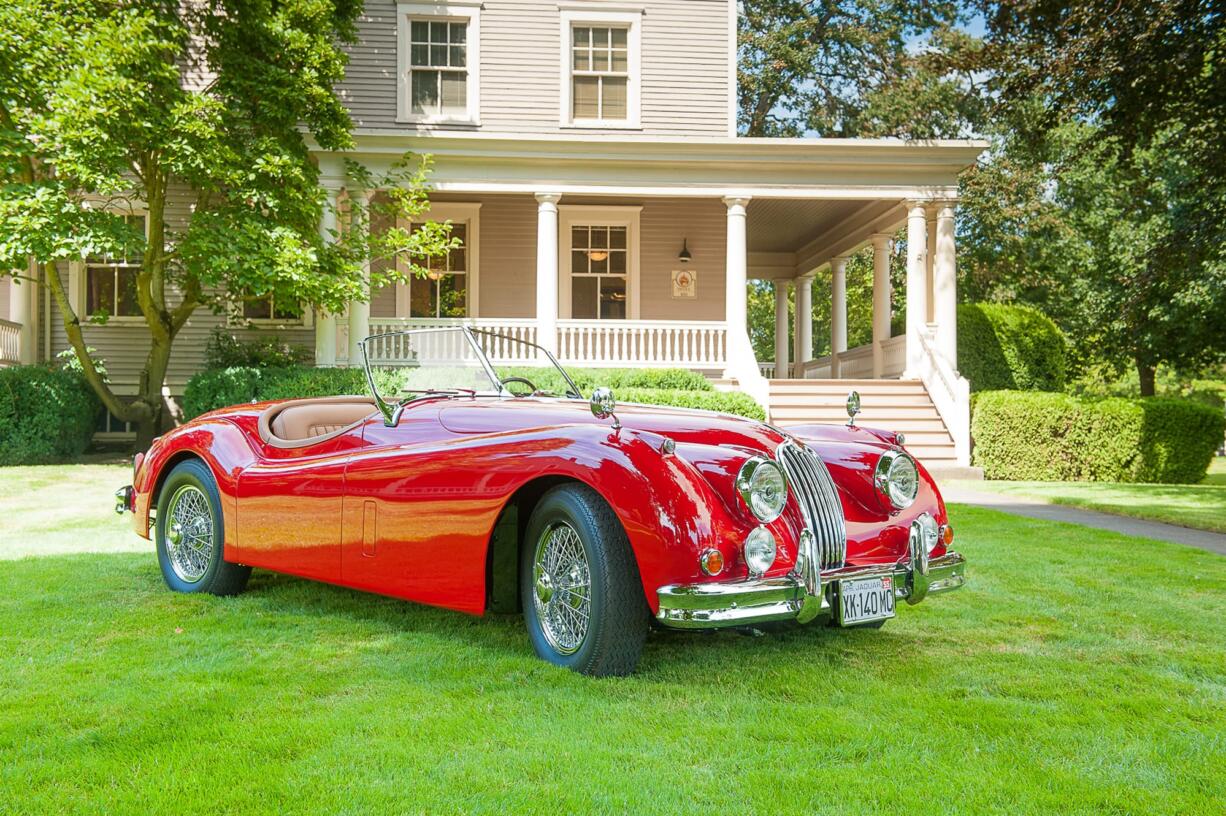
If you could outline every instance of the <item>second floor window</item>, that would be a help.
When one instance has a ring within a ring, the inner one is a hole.
[[[467,89],[468,78],[467,23],[413,19],[410,23],[410,79],[411,113],[418,116],[441,116],[464,117],[468,112]]]
[[[141,259],[132,257],[90,256],[84,261],[85,301],[85,310],[88,315],[105,315],[109,317],[140,317],[141,313],[137,299],[137,279],[141,266]],[[125,216],[128,225],[141,234],[145,233],[145,217],[141,215]]]
[[[622,121],[628,119],[629,61],[628,27],[574,26],[573,31],[572,60],[572,120]]]

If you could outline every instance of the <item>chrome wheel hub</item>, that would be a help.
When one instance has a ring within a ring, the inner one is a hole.
[[[207,497],[200,489],[192,485],[183,485],[173,494],[167,507],[167,519],[164,544],[172,569],[179,578],[187,583],[195,583],[202,579],[208,569],[212,557],[214,531],[212,514]]]
[[[537,543],[534,558],[534,608],[543,633],[550,646],[562,654],[572,654],[580,648],[588,630],[590,611],[590,573],[583,545],[577,533],[569,524],[562,522],[548,527]]]

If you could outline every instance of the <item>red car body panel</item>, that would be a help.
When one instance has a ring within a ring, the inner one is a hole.
[[[906,511],[888,511],[871,480],[879,456],[896,444],[893,434],[861,427],[801,426],[784,432],[761,423],[712,413],[643,406],[619,406],[620,428],[592,416],[586,401],[545,398],[441,397],[410,402],[396,427],[388,429],[377,412],[350,432],[313,446],[289,449],[265,445],[258,432],[258,416],[273,403],[246,405],[207,414],[158,439],[141,462],[135,478],[135,531],[150,538],[150,516],[159,481],[182,457],[195,456],[209,464],[222,497],[226,560],[476,614],[486,610],[489,545],[500,515],[519,490],[539,479],[579,481],[590,486],[606,500],[625,528],[652,612],[658,611],[657,588],[670,584],[736,580],[748,576],[740,545],[757,523],[732,486],[740,467],[750,456],[769,456],[789,436],[807,443],[824,461],[838,488],[846,520],[848,565],[895,564],[906,558],[909,525],[924,511],[946,524],[945,507],[930,476],[921,467],[918,499]],[[766,577],[787,575],[795,565],[803,515],[793,497],[780,518],[768,525],[778,541],[778,557]],[[711,546],[723,552],[726,570],[714,579],[698,569],[698,554]],[[665,452],[666,438],[676,443],[674,453]],[[944,555],[943,543],[931,555]]]

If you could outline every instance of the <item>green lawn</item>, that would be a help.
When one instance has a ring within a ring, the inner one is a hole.
[[[123,520],[96,509],[85,489],[70,492],[53,512],[60,468],[0,470],[7,553],[61,548],[73,535],[83,548],[138,550],[0,560],[0,812],[42,814],[530,813],[1220,813],[1226,786],[1226,558],[1188,548],[954,505],[959,547],[970,557],[970,583],[964,590],[906,609],[881,631],[802,630],[769,636],[652,634],[636,677],[594,680],[551,667],[533,657],[518,617],[473,618],[256,571],[247,594],[231,599],[174,595],[164,588],[149,544],[127,541]],[[69,471],[104,497],[125,471]]]
[[[1079,482],[982,481],[964,484],[968,488],[1044,500],[1049,502],[1226,533],[1226,458],[1219,457],[1214,460],[1204,481],[1198,485],[1134,484]]]

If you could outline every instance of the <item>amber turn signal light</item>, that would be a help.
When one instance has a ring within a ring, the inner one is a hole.
[[[718,549],[705,549],[701,554],[699,558],[700,567],[704,573],[710,576],[715,576],[722,572],[724,565],[724,560],[722,554]]]
[[[944,545],[947,549],[952,544],[954,536],[952,525],[946,524],[942,530],[941,538]]]

